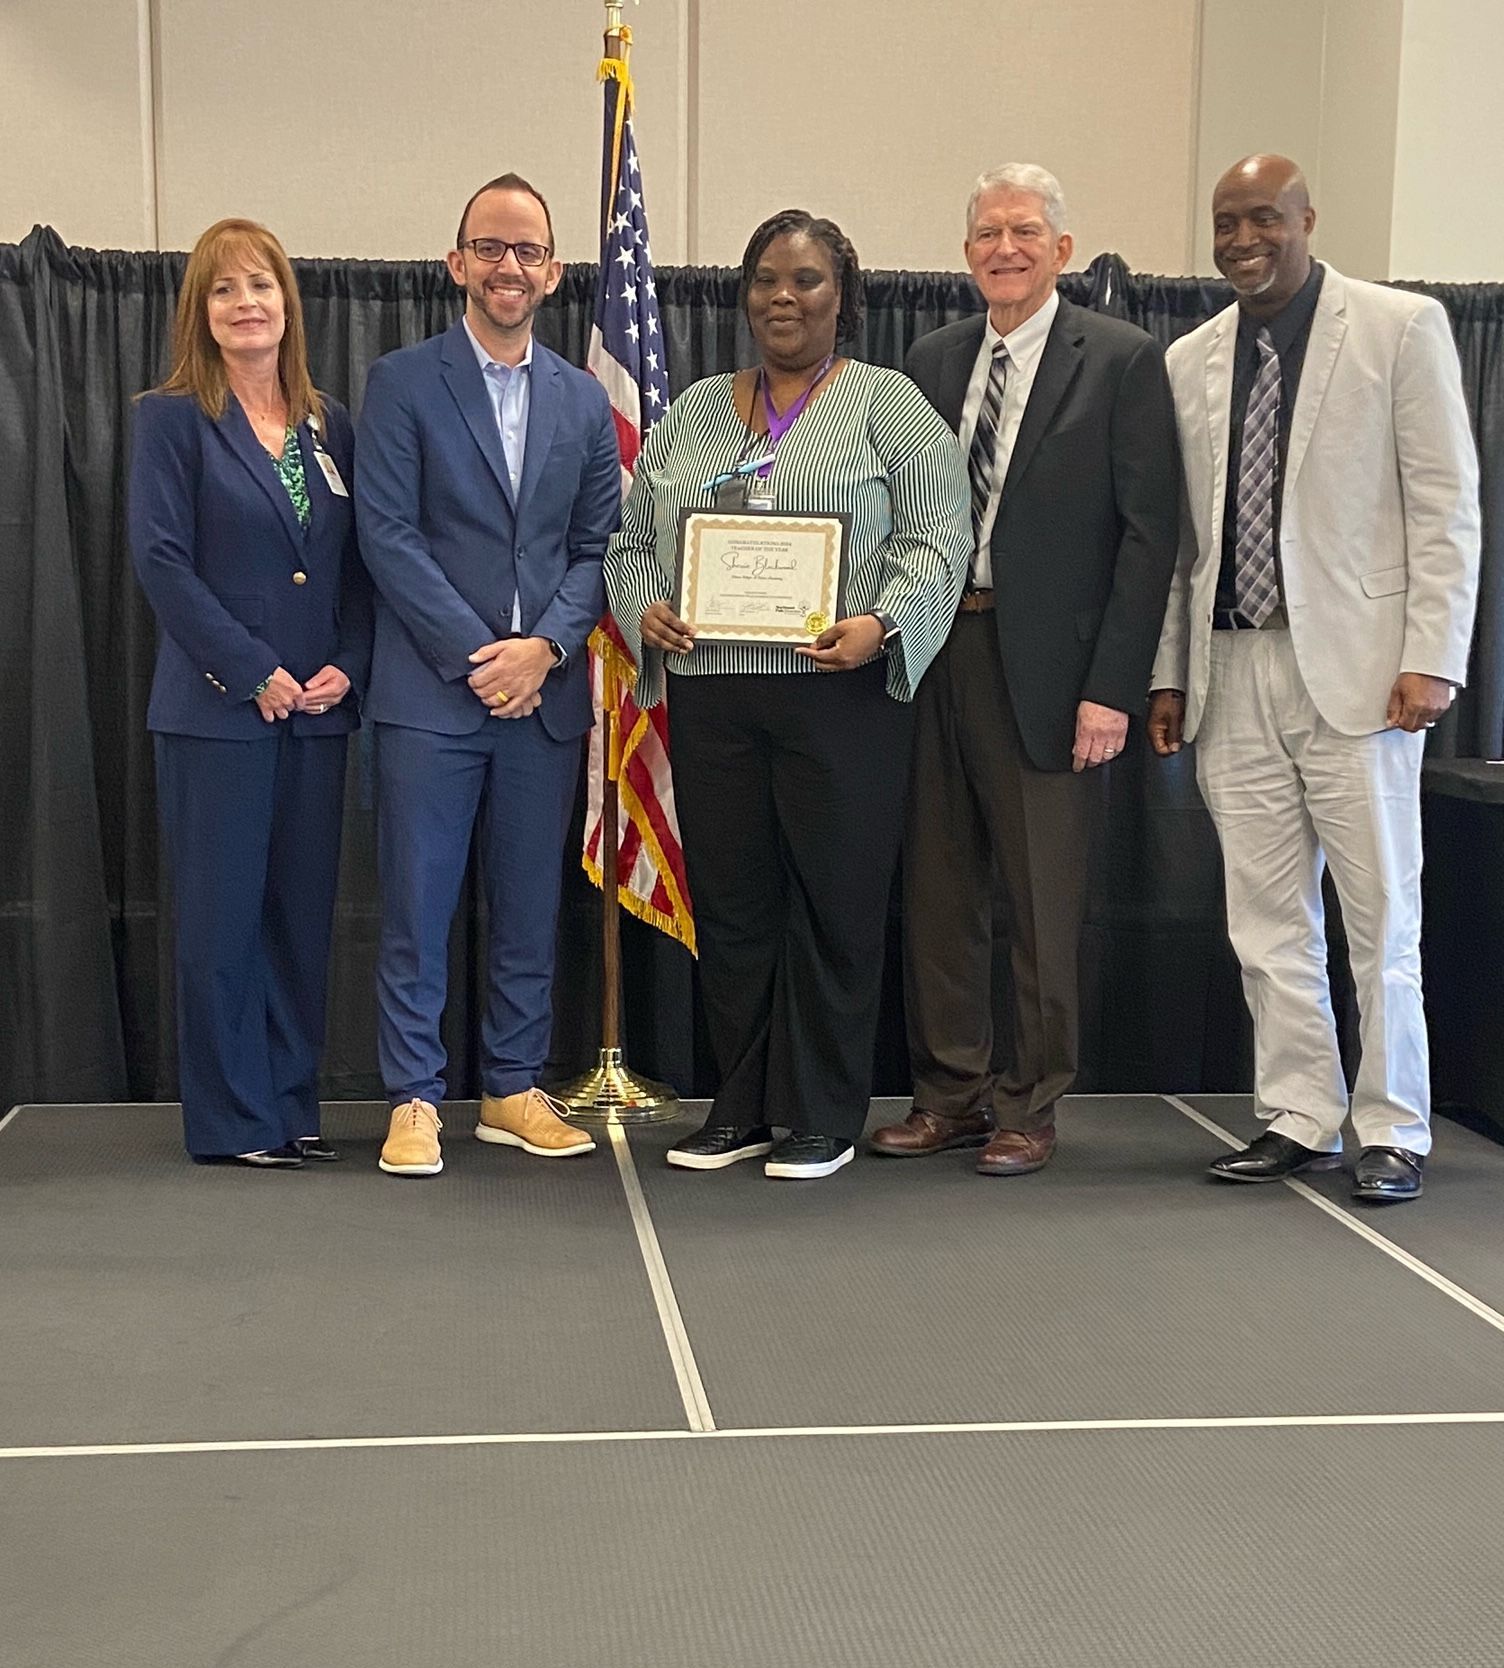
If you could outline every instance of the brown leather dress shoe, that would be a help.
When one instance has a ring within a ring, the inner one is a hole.
[[[876,1153],[898,1157],[922,1156],[954,1148],[979,1146],[986,1142],[995,1127],[991,1112],[984,1109],[962,1117],[951,1117],[915,1108],[907,1116],[902,1124],[881,1127],[870,1136],[870,1149]]]
[[[981,1175],[1016,1176],[1039,1170],[1050,1160],[1055,1150],[1056,1136],[1054,1125],[1034,1131],[999,1130],[988,1143],[979,1157],[976,1168]]]

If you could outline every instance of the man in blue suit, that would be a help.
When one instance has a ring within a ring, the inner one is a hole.
[[[438,1174],[445,1054],[440,1041],[449,931],[477,822],[489,905],[488,979],[482,1030],[482,1108],[476,1136],[543,1156],[581,1155],[595,1146],[536,1085],[548,1052],[556,923],[565,839],[584,737],[593,722],[585,641],[605,606],[600,563],[619,514],[621,469],[612,416],[603,388],[533,339],[532,317],[561,279],[547,204],[527,181],[509,173],[481,187],[466,207],[447,266],[466,297],[463,319],[441,336],[391,354],[372,367],[358,432],[357,511],[363,554],[378,589],[374,657],[365,714],[376,725],[383,925],[378,968],[379,1060],[392,1112],[380,1168],[397,1175]]]

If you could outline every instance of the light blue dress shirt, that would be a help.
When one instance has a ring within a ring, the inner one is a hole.
[[[514,505],[517,499],[524,463],[530,402],[531,369],[534,343],[530,334],[523,359],[514,367],[495,361],[476,337],[467,318],[463,318],[464,328],[478,361],[501,439]],[[520,597],[514,594],[511,628],[515,634],[521,631]]]

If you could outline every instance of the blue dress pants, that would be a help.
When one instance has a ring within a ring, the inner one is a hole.
[[[442,1103],[446,1057],[439,1030],[447,993],[449,935],[474,835],[480,848],[489,918],[486,986],[481,1028],[483,1091],[496,1097],[518,1093],[536,1084],[547,1059],[552,1027],[552,987],[565,836],[578,780],[582,740],[556,741],[536,717],[488,720],[473,734],[456,736],[386,723],[377,724],[378,856],[382,897],[382,927],[377,977],[379,1063],[388,1099],[394,1105],[413,1098]]]
[[[347,736],[300,737],[280,723],[257,741],[211,739],[173,734],[155,735],[159,810],[171,871],[176,917],[176,975],[180,1090],[187,1150],[199,1158],[271,1149],[320,1130],[317,1076],[324,1037],[327,972],[340,849]]]

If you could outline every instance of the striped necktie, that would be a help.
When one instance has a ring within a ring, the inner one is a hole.
[[[1263,626],[1279,600],[1275,553],[1274,520],[1281,382],[1279,360],[1267,328],[1260,329],[1255,340],[1261,360],[1250,392],[1244,421],[1236,497],[1235,584],[1236,607],[1254,627]]]
[[[979,543],[992,488],[997,439],[1003,408],[1009,362],[1006,346],[1000,339],[994,346],[990,371],[969,449],[968,468],[970,483],[974,545]]]

